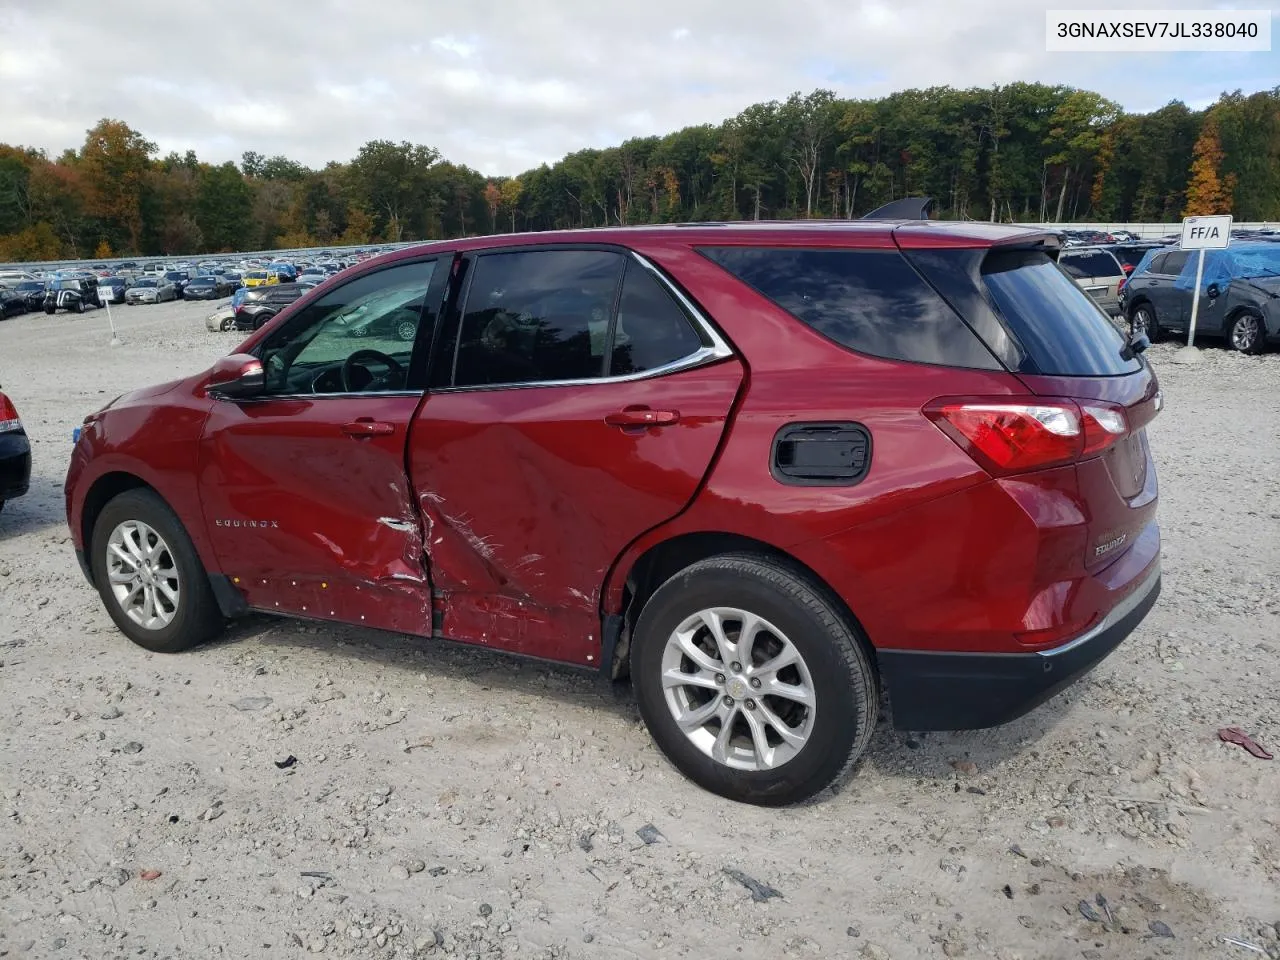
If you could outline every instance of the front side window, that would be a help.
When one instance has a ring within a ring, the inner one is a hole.
[[[618,253],[595,250],[543,250],[487,254],[475,258],[462,310],[460,330],[455,343],[447,345],[442,362],[450,364],[448,382],[457,387],[582,380],[604,376],[609,327],[625,259]]]
[[[304,307],[264,341],[258,353],[266,372],[267,394],[356,393],[399,391],[407,389],[410,363],[420,324],[433,322],[433,311],[424,311],[424,302],[436,261],[401,264],[355,279]]]

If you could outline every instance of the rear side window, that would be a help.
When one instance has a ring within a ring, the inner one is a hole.
[[[701,248],[700,252],[810,327],[844,347],[878,357],[924,363],[987,369],[998,367],[993,356],[954,310],[922,279],[897,251],[744,247]]]
[[[1184,251],[1176,251],[1166,255],[1164,262],[1160,266],[1159,274],[1171,276],[1176,276],[1180,275],[1189,258],[1190,254]]]
[[[1123,272],[1114,256],[1104,251],[1093,251],[1095,252],[1063,254],[1058,261],[1074,279],[1096,277],[1121,276]]]
[[[611,377],[646,372],[666,366],[694,353],[703,346],[701,339],[682,308],[649,270],[632,260],[626,267],[608,372]]]
[[[596,250],[542,250],[481,255],[474,261],[453,362],[453,386],[473,386],[570,381],[604,376],[606,343],[624,261],[620,254]]]
[[[1033,362],[1035,373],[1063,376],[1112,376],[1135,372],[1140,368],[1139,361],[1122,359],[1123,339],[1090,297],[1068,278],[1045,253],[1030,251],[1001,251],[988,254],[981,268],[982,278],[1002,318]]]

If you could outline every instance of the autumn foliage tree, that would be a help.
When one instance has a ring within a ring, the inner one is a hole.
[[[88,191],[91,213],[124,232],[128,249],[138,249],[143,227],[141,200],[144,182],[156,146],[121,121],[104,119],[88,132],[79,157],[79,167]]]
[[[1224,157],[1219,124],[1214,112],[1209,112],[1193,150],[1193,160],[1186,195],[1186,205],[1183,211],[1183,217],[1227,214],[1232,212],[1232,196],[1235,186],[1235,177],[1231,174],[1221,177],[1220,172]]]
[[[445,158],[431,145],[371,140],[349,158],[312,169],[288,157],[247,150],[237,165],[207,162],[190,150],[158,157],[153,143],[121,121],[106,118],[88,131],[82,146],[54,154],[18,145],[0,145],[0,262],[87,257],[104,241],[116,257],[446,239],[505,229],[546,230],[655,222],[819,217],[854,218],[902,196],[931,196],[939,219],[987,218],[1008,222],[1135,221],[1165,223],[1187,213],[1233,212],[1240,221],[1280,221],[1280,88],[1223,94],[1209,110],[1194,110],[1177,100],[1147,114],[1129,113],[1095,93],[1060,85],[1020,82],[980,89],[941,87],[905,90],[877,99],[843,99],[826,89],[755,104],[717,125],[701,124],[658,136],[633,137],[613,147],[580,149],[512,177],[489,176]]]

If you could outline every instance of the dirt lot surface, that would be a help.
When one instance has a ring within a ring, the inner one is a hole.
[[[691,786],[654,750],[630,695],[574,672],[403,637],[259,618],[241,623],[221,642],[182,656],[149,655],[118,634],[77,568],[64,522],[61,489],[73,430],[84,414],[126,390],[197,371],[234,345],[237,335],[205,332],[206,303],[114,308],[123,344],[110,348],[105,311],[0,323],[0,382],[18,405],[34,444],[33,490],[0,516],[0,957],[296,957],[308,952],[360,957],[756,957],[1243,958],[1280,954],[1280,760],[1268,762],[1216,739],[1217,728],[1235,724],[1280,753],[1280,356],[1240,357],[1213,346],[1184,366],[1168,344],[1151,349],[1168,402],[1151,430],[1160,470],[1166,581],[1162,600],[1141,628],[1089,678],[1024,719],[995,731],[921,736],[880,729],[870,754],[838,792],[798,809],[765,810],[731,804]]]

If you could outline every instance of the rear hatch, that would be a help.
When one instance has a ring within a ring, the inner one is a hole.
[[[1154,516],[1157,496],[1155,473],[1145,429],[1162,405],[1156,375],[1144,360],[1127,354],[1125,340],[1099,307],[1055,261],[1055,242],[1049,237],[1027,235],[981,249],[912,249],[903,244],[903,253],[988,344],[1007,369],[1046,405],[1058,404],[1078,417],[1083,437],[1080,453],[1070,459],[1076,470],[1078,495],[1087,533],[1083,548],[1085,569],[1097,571],[1123,556]]]

